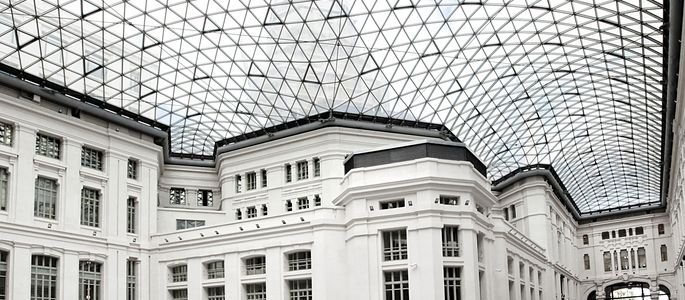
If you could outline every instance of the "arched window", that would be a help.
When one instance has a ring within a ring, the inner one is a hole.
[[[635,282],[630,282],[626,283],[621,283],[610,286],[605,289],[606,295],[606,300],[651,300],[651,292],[647,283]],[[670,300],[670,291],[665,287],[660,285],[658,293],[658,300]]]

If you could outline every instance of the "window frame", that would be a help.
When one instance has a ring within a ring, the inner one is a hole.
[[[243,287],[245,294],[245,299],[248,300],[258,300],[267,299],[266,296],[267,296],[266,289],[266,283],[264,282],[256,282],[252,283],[245,283],[244,282]]]
[[[461,289],[461,280],[462,266],[443,266],[443,283],[445,298],[445,300],[462,300]]]
[[[129,196],[127,199],[127,233],[130,234],[137,234],[137,224],[137,209],[138,203],[137,198],[133,196]]]
[[[261,275],[266,274],[267,263],[265,255],[256,255],[254,256],[246,257],[242,259],[244,267],[244,271],[246,276]]]
[[[313,177],[320,177],[321,175],[321,162],[320,158],[316,157],[312,159],[313,163]]]
[[[207,276],[207,279],[217,279],[224,278],[225,276],[225,265],[224,260],[215,260],[217,261],[212,261],[205,263],[205,267]]]
[[[169,190],[169,204],[172,205],[186,205],[187,203],[187,193],[185,188],[171,187]]]
[[[404,198],[400,198],[402,199],[396,199],[379,201],[379,210],[387,210],[401,208],[406,207],[406,202]]]
[[[63,139],[60,137],[42,132],[38,132],[36,135],[34,154],[54,159],[61,160],[62,156],[62,147]]]
[[[258,189],[257,188],[257,176],[256,172],[247,172],[245,176],[246,178],[246,191],[250,191]]]
[[[79,299],[87,299],[87,297],[92,300],[99,300],[103,299],[103,272],[104,264],[96,261],[84,260],[79,260]],[[91,288],[95,288],[94,292]],[[88,291],[92,291],[89,294]]]
[[[8,168],[0,166],[0,211],[8,211],[9,198],[10,178],[10,173]]]
[[[409,287],[409,281],[408,270],[404,269],[400,270],[389,270],[383,271],[383,286],[384,300],[408,300],[410,288]],[[400,297],[395,297],[397,295]],[[398,275],[396,279],[396,275]]]
[[[83,186],[81,190],[81,212],[80,225],[85,226],[97,228],[101,228],[102,204],[102,191],[98,189],[92,188],[87,186]],[[94,197],[85,194],[90,192],[94,193]]]
[[[400,229],[390,229],[381,231],[382,252],[383,256],[383,261],[391,261],[408,260],[408,248],[407,231],[405,227]]]
[[[15,126],[13,123],[7,122],[0,120],[0,145],[11,147],[13,146],[14,138]]]
[[[296,164],[297,181],[305,180],[309,178],[309,173],[308,162],[305,160],[301,161],[297,161]]]
[[[455,225],[444,225],[441,230],[442,242],[442,257],[460,257],[459,229],[459,226]]]
[[[128,158],[127,163],[127,178],[130,179],[137,180],[138,178],[138,169],[139,161],[135,159],[131,158]]]
[[[287,280],[288,294],[288,300],[313,300],[312,287],[312,278],[304,278],[302,279],[295,279]]]
[[[311,270],[312,266],[311,250],[302,250],[290,252],[286,254],[286,259],[288,266],[287,272],[288,270],[289,272],[296,271]]]
[[[136,300],[138,297],[137,293],[138,275],[138,260],[134,258],[127,258],[126,274],[127,296],[126,300]]]
[[[213,207],[213,190],[209,189],[198,189],[197,194],[197,206],[200,207]]]
[[[170,278],[169,278],[172,283],[187,282],[188,277],[188,265],[186,264],[178,264],[170,266],[169,265],[169,270]]]
[[[103,171],[104,167],[105,157],[104,151],[90,146],[83,145],[81,148],[81,166],[87,168],[99,171]]]

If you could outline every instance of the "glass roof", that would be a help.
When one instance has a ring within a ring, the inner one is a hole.
[[[540,163],[553,165],[582,212],[659,202],[661,149],[664,35],[662,28],[665,13],[662,1],[638,0],[516,0],[512,1],[468,0],[334,0],[308,1],[289,0],[45,1],[3,0],[0,4],[0,62],[4,69],[30,75],[169,126],[171,151],[188,155],[211,155],[216,141],[320,113],[332,111],[444,124],[487,165],[490,179],[497,179],[520,167]]]

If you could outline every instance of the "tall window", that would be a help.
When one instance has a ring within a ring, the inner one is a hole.
[[[444,226],[442,229],[442,249],[443,257],[459,257],[458,226]]]
[[[661,235],[665,234],[665,228],[664,224],[658,224],[657,229],[658,227],[658,234]]]
[[[211,262],[206,264],[207,272],[207,278],[210,279],[224,278],[224,261],[214,261],[216,262]]]
[[[665,244],[662,244],[660,247],[660,253],[661,261],[664,262],[668,260],[667,247]]]
[[[290,210],[291,212],[293,208],[292,201],[290,200],[286,200],[285,207],[286,205],[286,211],[290,212]]]
[[[58,276],[58,258],[40,255],[33,255],[31,263],[31,300],[57,300]]]
[[[306,270],[311,269],[311,251],[301,251],[297,252],[288,254],[288,271]]]
[[[308,209],[309,207],[309,199],[306,197],[301,197],[297,199],[298,210]]]
[[[79,261],[79,299],[83,299],[96,300],[102,299],[102,264],[96,262],[86,261]]]
[[[317,206],[321,206],[322,202],[321,204],[321,197],[317,194],[315,195],[314,196],[314,205]]]
[[[102,170],[103,166],[102,161],[103,163],[103,152],[89,147],[83,146],[81,154],[81,166],[98,170]]]
[[[613,271],[612,270],[612,264],[611,253],[607,251],[606,250],[603,254],[604,271],[607,272]]]
[[[266,298],[266,283],[261,282],[263,283],[257,283],[245,284],[245,288],[246,298],[248,300],[265,300]]]
[[[261,177],[261,187],[263,188],[267,187],[268,184],[267,179],[267,170],[263,169],[260,171]]]
[[[400,230],[386,231],[382,232],[383,242],[383,251],[384,261],[401,260],[407,259],[407,237],[405,228]]]
[[[49,219],[56,219],[57,190],[58,186],[56,180],[42,177],[38,177],[36,180],[34,204],[34,216]]]
[[[240,175],[235,175],[235,193],[241,193],[242,191],[242,176]]]
[[[8,182],[9,174],[7,169],[5,168],[0,168],[0,210],[4,211],[7,210],[8,194]]]
[[[7,294],[6,296],[7,269],[8,253],[4,251],[0,251],[0,300],[6,300]]]
[[[187,265],[183,264],[184,265],[180,265],[172,267],[171,268],[171,276],[172,282],[183,282],[187,281]]]
[[[1,122],[0,123],[0,144],[8,146],[12,146],[13,130],[13,125],[7,123]]]
[[[263,256],[255,256],[257,257],[253,257],[245,259],[245,263],[246,275],[250,275],[265,274],[266,270],[266,264],[265,257]]]
[[[138,161],[129,158],[127,164],[127,178],[132,179],[137,179],[138,173]]]
[[[620,257],[621,270],[628,270],[629,268],[629,264],[628,251],[625,249],[619,251],[621,252],[619,253]]]
[[[289,164],[285,164],[284,167],[285,175],[285,179],[287,183],[292,182],[292,166]]]
[[[296,167],[297,165],[297,180],[300,180],[307,179],[309,175],[308,172],[308,165],[307,161],[299,161],[301,162],[297,162]]]
[[[96,227],[100,227],[100,191],[93,189],[84,187],[81,192],[81,225]]]
[[[305,279],[293,280],[288,280],[289,294],[289,300],[313,300],[312,293],[312,280],[309,278]]]
[[[225,287],[223,286],[218,286],[216,287],[211,287],[207,288],[207,290],[208,300],[224,300],[225,298]]]
[[[384,282],[385,300],[409,300],[409,291],[408,270],[401,270],[399,271],[384,271]]]
[[[242,220],[242,211],[238,208],[235,213],[236,220]]]
[[[268,214],[268,208],[267,204],[263,204],[261,205],[262,209],[262,214],[263,216],[267,216]]]
[[[638,263],[638,268],[646,268],[646,252],[645,248],[641,247],[637,249]]]
[[[461,267],[443,267],[444,281],[444,288],[445,300],[461,300],[461,277],[460,279],[461,271]]]
[[[174,289],[176,290],[171,290],[172,298],[174,300],[187,300],[188,298],[188,296],[187,289]]]
[[[246,174],[247,182],[247,187],[246,187],[248,191],[251,190],[255,190],[257,186],[256,180],[257,182],[257,177],[255,172],[250,172]]]
[[[583,257],[584,265],[584,269],[586,270],[590,270],[590,258],[588,254],[584,254]]]
[[[127,262],[127,300],[136,300],[137,298],[136,288],[137,282],[137,259],[128,259]]]
[[[136,222],[136,198],[131,196],[129,196],[127,200],[127,232],[130,233],[135,234],[137,225]]]
[[[321,176],[320,175],[321,168],[320,159],[318,158],[314,158],[313,161],[314,175],[312,176],[317,177]]]
[[[584,245],[588,245],[589,243],[589,239],[588,235],[584,235],[582,236],[583,244]]]
[[[36,154],[52,158],[59,159],[61,151],[61,140],[58,138],[39,133],[36,135],[36,139],[35,152]]]
[[[185,189],[181,188],[170,188],[169,199],[169,203],[172,205],[185,205],[186,203],[186,193]]]
[[[197,195],[197,204],[198,206],[211,207],[213,206],[213,191],[211,190],[199,189]]]

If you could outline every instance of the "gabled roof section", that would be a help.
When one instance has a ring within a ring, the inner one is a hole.
[[[171,153],[181,157],[205,157],[213,155],[215,143],[327,112],[442,124],[458,136],[487,166],[489,178],[497,179],[525,165],[552,164],[582,213],[657,201],[660,196],[664,82],[665,23],[669,6],[655,0],[582,1],[542,0],[503,1],[469,0],[413,1],[323,0],[226,1],[208,0],[180,1],[11,1],[0,2],[0,62],[3,72],[78,98],[82,101],[100,101],[101,108],[169,130]]]

